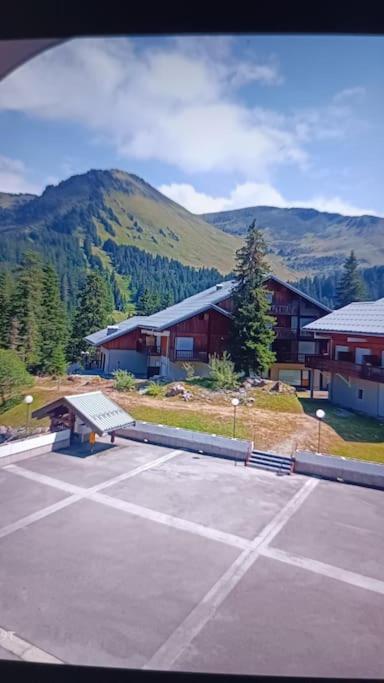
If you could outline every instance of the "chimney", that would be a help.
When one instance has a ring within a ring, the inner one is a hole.
[[[119,326],[117,325],[111,325],[107,327],[107,335],[113,334],[114,333],[119,330]]]
[[[218,283],[220,284],[216,284],[216,290],[220,290],[223,289],[223,283]]]

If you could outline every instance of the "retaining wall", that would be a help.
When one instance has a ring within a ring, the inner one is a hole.
[[[36,436],[32,436],[25,439],[12,441],[3,445],[0,445],[0,458],[20,453],[39,450],[39,453],[49,452],[57,448],[66,448],[70,443],[70,429],[57,432],[44,434]]]
[[[247,456],[252,449],[253,442],[208,434],[185,429],[169,427],[145,422],[137,421],[134,426],[119,430],[115,433],[119,436],[142,442],[146,442],[171,448],[188,450],[205,454],[242,461],[244,462]]]
[[[344,482],[374,487],[384,489],[384,465],[335,456],[319,454],[307,452],[296,452],[295,459],[294,472],[307,475],[312,475],[334,480],[343,480]]]

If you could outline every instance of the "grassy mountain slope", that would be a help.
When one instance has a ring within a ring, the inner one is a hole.
[[[88,237],[97,245],[112,237],[117,244],[133,245],[152,253],[170,257],[192,266],[214,266],[224,273],[230,271],[233,265],[234,252],[241,242],[238,237],[223,234],[215,228],[168,199],[138,177],[119,171],[90,171],[85,174],[72,177],[56,186],[48,186],[41,197],[37,197],[24,204],[14,203],[0,214],[0,231],[6,233],[29,234],[43,227],[62,233],[78,235],[80,239]]]
[[[376,216],[365,216],[351,217],[299,208],[285,209],[260,206],[223,212],[204,214],[201,217],[227,234],[242,236],[250,222],[255,219],[258,226],[263,230],[275,254],[284,260],[285,265],[290,269],[312,273],[329,271],[339,267],[350,250],[354,249],[363,267],[384,264],[384,219]]]
[[[29,194],[22,194],[24,193],[16,194],[6,193],[0,191],[0,209],[13,209],[20,205],[24,204],[34,198],[35,198],[35,195]]]

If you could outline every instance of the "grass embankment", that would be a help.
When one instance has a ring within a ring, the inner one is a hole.
[[[323,408],[326,413],[322,429],[321,450],[336,455],[370,461],[384,462],[384,423],[370,417],[353,413],[342,409],[322,399],[314,400],[307,398],[301,398],[300,402],[305,413],[314,418],[317,408]]]

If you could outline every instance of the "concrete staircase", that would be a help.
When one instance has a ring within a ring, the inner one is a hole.
[[[292,468],[292,461],[290,457],[286,456],[282,456],[270,453],[253,450],[245,465],[286,475],[291,474]]]

